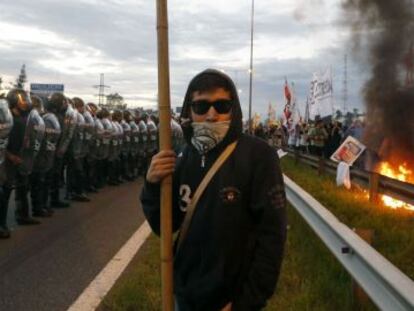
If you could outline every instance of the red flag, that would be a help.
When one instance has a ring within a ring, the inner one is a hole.
[[[285,79],[285,83],[284,90],[286,100],[290,103],[291,99],[291,94],[287,81],[287,79]]]

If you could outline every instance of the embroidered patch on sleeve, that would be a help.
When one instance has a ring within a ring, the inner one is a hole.
[[[234,187],[226,187],[220,191],[220,197],[224,204],[233,204],[239,201],[240,199],[241,194],[240,190]]]
[[[285,190],[283,185],[275,185],[275,186],[271,188],[268,192],[268,196],[271,204],[275,209],[283,207],[286,205],[286,199]]]

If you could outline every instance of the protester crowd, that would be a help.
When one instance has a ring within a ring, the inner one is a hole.
[[[320,119],[312,122],[299,122],[294,125],[289,123],[277,125],[265,126],[261,123],[254,129],[254,135],[267,140],[269,144],[276,148],[299,150],[300,152],[310,154],[328,159],[349,135],[361,141],[363,136],[364,126],[363,122],[358,119],[353,121],[349,126],[344,125],[340,122],[335,120],[326,122]]]
[[[51,217],[56,209],[70,207],[70,201],[89,202],[88,193],[100,192],[107,185],[115,186],[128,181],[132,181],[143,175],[152,156],[156,153],[158,144],[157,117],[143,113],[141,109],[109,111],[92,103],[85,103],[80,97],[70,98],[61,93],[55,93],[46,98],[30,95],[22,89],[13,89],[5,96],[0,96],[0,238],[10,238],[10,232],[7,222],[11,193],[15,192],[15,214],[17,225],[31,225],[40,224],[39,217]],[[171,124],[173,131],[173,142],[176,149],[182,140],[182,133],[180,127],[173,118]]]

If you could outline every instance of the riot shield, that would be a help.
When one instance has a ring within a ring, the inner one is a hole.
[[[122,127],[120,123],[119,122],[115,122],[117,123],[115,124],[118,130],[118,144],[117,153],[117,157],[119,157],[122,151],[123,146],[123,142],[124,132]]]
[[[32,109],[27,119],[25,132],[23,140],[23,144],[22,149],[20,153],[22,162],[18,167],[20,174],[25,175],[29,175],[32,171],[34,163],[40,149],[42,141],[45,131],[45,124],[42,118],[36,109]]]
[[[65,154],[72,139],[77,125],[77,116],[74,109],[70,106],[69,105],[63,117],[60,121],[61,129],[61,135],[58,143],[57,150],[57,156],[62,158],[64,154]]]
[[[95,134],[95,121],[93,117],[89,111],[85,111],[83,114],[85,122],[85,132],[83,148],[83,153],[82,151],[83,156],[89,155],[91,156],[96,153],[96,150],[94,150],[95,146],[95,142],[94,138]]]
[[[75,111],[77,123],[74,133],[71,146],[71,150],[72,156],[76,159],[81,158],[83,155],[84,133],[85,135],[85,120],[82,114],[81,114],[77,111]]]
[[[139,128],[135,122],[136,121],[130,121],[129,126],[130,124],[131,130],[131,154],[135,156],[136,155],[138,154],[139,146],[139,134],[140,136]]]
[[[95,135],[93,141],[94,139],[94,147],[91,149],[96,151],[91,154],[92,158],[93,157],[99,160],[101,160],[105,158],[103,141],[105,133],[105,130],[103,125],[100,119],[96,118],[95,121]]]
[[[4,99],[0,99],[0,185],[3,185],[6,179],[6,175],[4,163],[9,134],[12,128],[13,124],[13,118],[11,113],[8,107],[8,102]]]
[[[47,172],[53,167],[56,150],[57,144],[59,140],[61,133],[61,128],[58,120],[55,114],[51,113],[47,113],[43,116],[43,120],[45,124],[45,134],[41,145],[40,150],[35,160],[34,167],[35,171],[43,172]]]
[[[111,121],[107,118],[103,118],[101,121],[103,125],[104,129],[104,131],[102,141],[102,159],[104,159],[108,158],[109,154],[111,141],[112,137],[113,129],[114,131]]]
[[[117,126],[117,122],[111,121],[113,130],[110,140],[110,143],[108,159],[110,161],[112,161],[116,159],[118,155],[120,146],[119,145],[120,141],[119,140],[120,133],[119,131],[119,127]]]
[[[148,130],[145,121],[141,120],[139,123],[140,137],[140,145],[141,143],[139,155],[144,156],[145,156],[149,148],[148,141]]]
[[[126,156],[131,153],[131,126],[124,120],[122,120],[121,124],[123,131],[123,138],[122,153],[125,157]]]
[[[158,140],[158,129],[154,122],[151,120],[149,120],[147,124],[148,131],[149,135],[149,145],[148,150],[150,154],[154,154],[158,148],[158,144],[157,146]]]

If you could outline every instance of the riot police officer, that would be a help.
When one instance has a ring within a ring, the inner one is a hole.
[[[139,175],[138,165],[139,157],[138,159],[139,147],[139,137],[140,135],[139,128],[133,117],[133,115],[131,111],[127,111],[125,117],[124,115],[125,120],[129,120],[129,124],[131,128],[131,139],[130,160],[130,167],[132,176],[135,180]]]
[[[132,138],[132,131],[130,123],[131,119],[129,111],[124,111],[121,117],[122,119],[120,123],[122,127],[123,131],[123,142],[121,156],[121,162],[120,160],[121,166],[122,178],[129,181],[133,181],[133,168],[131,164],[131,160]]]
[[[10,231],[7,225],[7,219],[8,205],[5,199],[4,191],[3,190],[3,186],[6,180],[5,161],[6,154],[6,150],[8,143],[9,134],[12,128],[13,124],[13,118],[9,108],[8,101],[4,98],[0,98],[0,238],[10,238]]]
[[[73,98],[73,106],[74,104],[77,125],[69,148],[68,161],[67,174],[68,178],[67,182],[69,198],[72,200],[82,202],[89,202],[90,200],[84,193],[85,188],[84,161],[86,155],[85,150],[87,143],[85,143],[85,132],[86,126],[85,119],[83,115],[85,105],[82,99],[77,97]]]
[[[97,118],[101,121],[103,128],[102,140],[101,153],[100,159],[98,162],[98,179],[99,187],[103,186],[107,183],[108,171],[108,158],[110,150],[110,146],[113,133],[113,126],[110,119],[110,114],[108,110],[103,108],[97,112]]]
[[[122,149],[123,139],[123,132],[122,127],[119,123],[122,118],[122,114],[119,110],[115,110],[112,114],[111,119],[112,130],[113,128],[111,139],[110,150],[108,158],[108,185],[118,185],[122,182],[121,177],[121,168],[120,157]]]
[[[53,215],[53,210],[47,206],[48,190],[46,179],[48,172],[52,169],[54,161],[57,143],[61,133],[60,125],[52,107],[43,104],[43,100],[37,96],[31,96],[33,108],[38,110],[41,114],[45,125],[45,134],[38,154],[35,160],[32,175],[31,173],[30,180],[31,189],[30,191],[33,210],[33,216],[40,217],[49,217]]]
[[[85,158],[84,162],[85,174],[85,182],[84,187],[86,191],[91,192],[99,192],[95,186],[96,182],[96,171],[97,151],[99,146],[97,146],[97,135],[96,116],[97,106],[92,103],[87,103],[85,107],[83,115],[85,119],[85,141],[84,148]]]
[[[31,110],[32,105],[29,97],[25,91],[20,89],[13,89],[8,93],[7,97],[13,117],[13,126],[11,131],[7,148],[7,158],[6,162],[7,174],[7,181],[4,189],[5,199],[8,205],[8,203],[13,186],[16,191],[16,220],[18,224],[23,225],[39,224],[39,221],[31,217],[28,198],[29,182],[29,176],[32,170],[35,158],[39,150],[44,133],[45,127],[43,120],[36,109]]]
[[[139,171],[140,175],[145,176],[145,173],[147,169],[147,156],[149,149],[148,129],[145,120],[145,115],[141,116],[140,112],[137,109],[136,114],[136,120],[138,123],[140,134],[140,140],[139,161]]]
[[[47,176],[47,184],[50,190],[51,203],[51,207],[58,208],[66,208],[70,206],[70,204],[60,199],[60,184],[64,161],[64,157],[67,151],[75,130],[77,120],[76,115],[72,107],[68,103],[67,97],[60,93],[53,93],[49,100],[49,104],[54,110],[59,122],[61,129],[61,134],[57,146],[53,167],[49,172]]]

